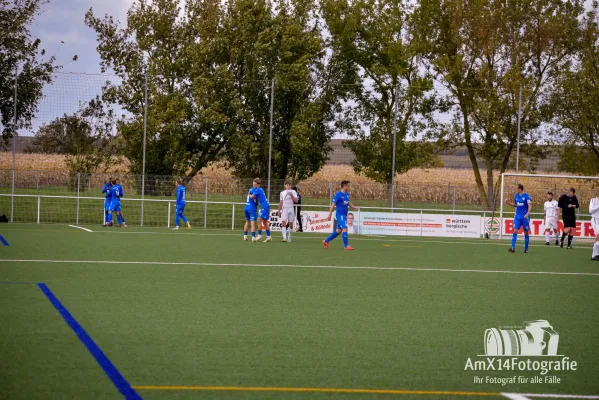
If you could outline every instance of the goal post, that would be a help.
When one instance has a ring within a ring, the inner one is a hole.
[[[552,192],[556,201],[572,187],[576,189],[576,193],[580,206],[576,211],[577,219],[577,227],[574,234],[579,238],[588,239],[593,238],[588,211],[588,205],[591,198],[599,195],[599,176],[585,176],[538,174],[506,173],[501,174],[501,183],[499,215],[499,229],[495,237],[501,239],[507,235],[511,235],[510,231],[513,209],[505,207],[505,200],[513,198],[517,184],[523,184],[525,192],[531,196],[533,203],[533,208],[531,214],[531,236],[542,236],[544,232],[543,226],[544,212],[544,204],[547,199],[547,192]],[[559,224],[560,234],[562,229],[562,222],[560,219]]]

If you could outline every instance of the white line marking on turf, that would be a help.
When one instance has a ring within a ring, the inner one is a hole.
[[[532,393],[501,393],[502,396],[513,399],[541,398],[549,398],[572,399],[599,399],[599,395],[583,395],[561,394],[554,394]],[[508,397],[510,396],[522,396],[520,397]]]
[[[92,232],[93,234],[93,231],[87,228],[82,227],[74,225],[69,225],[67,226],[83,230],[88,232]]]
[[[301,265],[285,264],[252,264],[230,263],[211,263],[189,262],[171,262],[149,261],[120,261],[98,260],[33,260],[11,259],[0,259],[3,262],[30,263],[44,263],[99,264],[130,265],[156,265],[179,266],[211,266],[224,267],[228,266],[235,267],[266,267],[289,268],[333,269],[384,270],[411,271],[445,272],[480,273],[515,274],[542,275],[563,275],[586,276],[599,276],[599,273],[571,272],[531,271],[488,270],[460,269],[436,268],[384,267],[352,266]]]
[[[350,240],[363,241],[394,242],[407,242],[428,243],[453,244],[485,245],[498,246],[504,246],[509,245],[509,240],[499,241],[492,240],[492,242],[481,239],[466,239],[459,241],[433,240],[429,240],[430,237],[422,237],[422,239],[398,239],[398,236],[386,236],[386,238],[358,237],[352,236]],[[167,232],[154,232],[132,231],[94,231],[94,233],[130,234],[142,234],[165,235],[209,236],[241,236],[237,233],[203,233],[181,232],[177,233]],[[303,236],[294,236],[294,239],[311,240],[317,240],[321,241],[323,237]],[[529,247],[547,247],[549,246],[538,244],[530,244]],[[577,245],[577,248],[592,248],[592,246]]]
[[[501,393],[502,396],[512,400],[530,400],[529,398],[520,394],[516,393]]]

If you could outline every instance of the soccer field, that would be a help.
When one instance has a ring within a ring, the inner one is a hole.
[[[175,232],[157,228],[104,228],[97,226],[2,224],[0,234],[7,245],[0,245],[0,399],[107,399],[116,398],[175,399],[407,399],[546,398],[599,397],[599,262],[590,261],[590,245],[574,242],[574,251],[532,242],[529,254],[524,254],[521,237],[515,254],[508,253],[508,242],[460,239],[351,236],[350,243],[357,251],[343,251],[340,237],[325,250],[318,235],[296,233],[292,243],[281,243],[279,233],[273,233],[273,243],[242,242],[240,232],[192,229]],[[537,357],[532,359],[576,361],[576,370],[542,372],[530,370],[471,370],[467,361],[486,361],[484,341],[485,329],[515,327],[531,320],[548,320],[559,335],[559,357]]]

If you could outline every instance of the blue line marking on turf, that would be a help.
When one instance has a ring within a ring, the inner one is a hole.
[[[121,374],[99,347],[82,327],[56,297],[46,284],[42,283],[38,283],[37,285],[71,328],[76,334],[81,341],[96,360],[121,394],[127,399],[142,399]]]
[[[0,235],[0,243],[1,241],[4,246],[9,246],[8,242]]]

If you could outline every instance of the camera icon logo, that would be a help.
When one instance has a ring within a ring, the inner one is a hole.
[[[490,356],[553,356],[557,355],[559,338],[559,334],[552,327],[547,320],[525,321],[523,326],[515,329],[488,328],[485,332],[484,337],[485,355]]]

